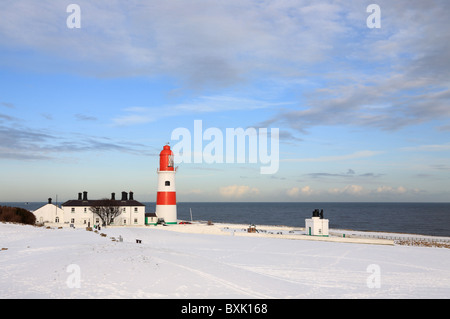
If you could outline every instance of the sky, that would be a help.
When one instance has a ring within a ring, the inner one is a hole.
[[[446,0],[347,1],[261,0],[169,0],[163,1],[5,0],[0,2],[0,202],[21,201],[45,201],[50,197],[63,201],[76,198],[79,192],[87,191],[90,199],[109,197],[112,192],[133,191],[136,200],[153,203],[156,199],[158,155],[166,143],[193,160],[177,161],[177,201],[255,201],[294,202],[352,201],[448,202],[450,197],[450,20],[450,2]],[[226,149],[230,139],[225,132],[240,129],[258,134],[244,144]],[[268,162],[264,154],[271,155],[272,173],[261,173]],[[191,136],[179,136],[176,132],[188,132]],[[238,161],[237,152],[248,155]],[[367,7],[375,3],[379,11]]]

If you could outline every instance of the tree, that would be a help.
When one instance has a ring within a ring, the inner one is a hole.
[[[22,208],[14,207],[0,206],[0,221],[25,224],[34,225],[36,221],[36,218],[34,214],[27,210]]]
[[[104,198],[106,199],[97,200],[89,207],[90,211],[99,216],[102,221],[102,225],[109,225],[113,222],[115,217],[119,216],[121,212],[120,209],[120,204],[118,201]]]

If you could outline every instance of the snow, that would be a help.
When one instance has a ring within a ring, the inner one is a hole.
[[[103,228],[97,233],[80,229],[63,228],[59,229],[0,223],[0,250],[0,271],[0,298],[136,298],[185,299],[296,298],[450,298],[450,249],[391,245],[378,245],[242,236],[234,236],[224,232],[220,235],[208,226],[199,227],[192,225]],[[124,242],[112,241],[111,237],[118,238],[120,234]],[[106,233],[107,237],[101,237],[99,233]],[[141,244],[136,243],[136,239],[141,239]]]

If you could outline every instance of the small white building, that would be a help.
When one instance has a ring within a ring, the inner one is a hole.
[[[320,213],[318,209],[317,209],[313,211],[313,213],[312,218],[308,219],[305,219],[305,230],[307,235],[314,236],[323,236],[328,237],[329,235],[329,220],[323,218],[323,211],[322,209]]]
[[[37,224],[45,224],[49,225],[58,224],[62,223],[64,220],[64,211],[56,205],[52,204],[52,200],[50,197],[47,204],[32,212],[35,215]]]

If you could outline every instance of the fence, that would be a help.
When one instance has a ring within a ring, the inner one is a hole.
[[[395,244],[401,245],[416,246],[437,247],[450,248],[450,237],[437,237],[421,235],[414,235],[404,234],[406,235],[398,234],[390,234],[356,233],[335,233],[334,231],[332,235],[336,236],[338,235],[347,237],[352,238],[369,238],[384,239],[393,240]]]

